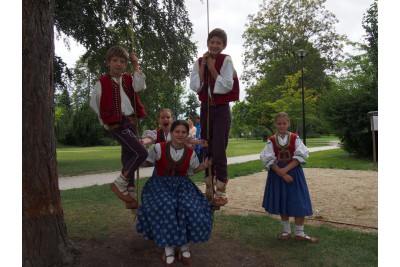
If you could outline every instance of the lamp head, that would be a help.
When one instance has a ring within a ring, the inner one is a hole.
[[[301,59],[303,59],[307,53],[307,51],[303,49],[301,49],[297,51],[298,55]]]

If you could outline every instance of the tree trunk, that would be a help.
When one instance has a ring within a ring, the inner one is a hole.
[[[61,266],[72,265],[73,259],[73,244],[68,238],[61,205],[57,171],[54,130],[54,111],[53,70],[54,46],[53,20],[54,6],[54,0],[23,0],[22,51],[23,84],[22,89],[22,128],[23,134],[22,143],[22,246],[23,266]]]

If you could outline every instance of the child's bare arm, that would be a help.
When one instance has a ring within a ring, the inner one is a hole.
[[[152,163],[148,161],[144,161],[141,166],[142,167],[151,167],[155,165],[153,164]]]
[[[300,161],[295,160],[291,161],[288,165],[281,169],[281,171],[285,174],[289,172],[290,170],[294,168],[300,164],[299,162]]]
[[[204,75],[205,67],[207,64],[207,58],[209,57],[209,53],[207,52],[203,54],[201,63],[199,69],[199,73],[200,83],[203,84],[204,80]]]
[[[210,158],[211,159],[206,158],[203,163],[200,164],[197,168],[193,170],[193,173],[196,173],[202,171],[206,169],[210,166],[212,165],[212,159]]]
[[[133,71],[138,72],[140,72],[139,67],[139,61],[137,56],[136,53],[132,52],[130,55],[133,66]]]
[[[270,168],[275,171],[278,175],[282,177],[285,173],[283,172],[282,171],[280,167],[275,163],[271,165]]]
[[[207,140],[202,139],[200,140],[199,140],[195,138],[189,138],[188,141],[189,144],[199,145],[205,147],[209,146],[208,145],[208,144]]]
[[[215,67],[216,59],[215,59],[211,57],[210,56],[207,60],[207,66],[210,72],[213,77],[214,81],[215,80],[217,79],[219,74],[216,69]]]
[[[142,144],[146,146],[153,144],[153,139],[149,137],[145,137],[140,140],[142,140]]]
[[[293,177],[292,176],[288,174],[284,174],[282,177],[282,179],[283,179],[288,183],[293,183],[294,181]]]
[[[290,175],[283,171],[284,168],[280,168],[278,165],[274,163],[275,164],[271,165],[271,169],[273,170],[288,183],[290,183],[294,182],[294,181],[291,175]]]

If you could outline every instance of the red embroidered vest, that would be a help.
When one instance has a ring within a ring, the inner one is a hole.
[[[206,76],[208,81],[204,80],[203,89],[198,93],[200,102],[207,102],[208,90],[208,85],[211,89],[211,94],[213,102],[216,105],[229,103],[230,102],[239,100],[239,93],[240,91],[239,86],[239,82],[236,72],[234,79],[233,87],[231,91],[225,94],[214,94],[214,90],[215,82],[209,70]],[[224,54],[220,54],[216,59],[215,67],[219,75],[225,58],[228,55]],[[198,59],[199,66],[201,65],[202,57]]]
[[[183,155],[179,161],[175,161],[171,158],[170,154],[170,150],[171,142],[162,142],[158,144],[160,144],[161,150],[161,157],[156,163],[156,172],[158,176],[187,176],[187,172],[189,168],[190,162],[191,157],[194,150],[190,146],[185,145]]]
[[[298,135],[294,133],[289,132],[288,141],[288,142],[285,146],[281,146],[278,142],[277,136],[275,135],[272,136],[268,139],[272,142],[275,155],[279,163],[280,162],[284,162],[288,163],[291,162],[294,155],[295,147],[295,142]]]
[[[156,143],[166,142],[165,135],[163,129],[160,129],[156,131],[157,135],[156,139]]]
[[[104,124],[107,124],[122,121],[121,100],[120,91],[118,84],[112,80],[111,76],[108,74],[99,78],[101,85],[102,89],[102,93],[100,101],[100,116]],[[136,107],[135,112],[139,118],[144,117],[146,113],[142,104],[141,103],[138,94],[134,90],[132,86],[132,76],[129,74],[122,74],[122,82],[124,91],[130,100],[133,108]]]

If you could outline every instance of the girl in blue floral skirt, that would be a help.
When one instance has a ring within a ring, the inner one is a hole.
[[[304,217],[312,215],[312,207],[309,192],[303,170],[300,164],[304,164],[309,152],[297,134],[288,131],[290,124],[290,119],[288,114],[284,112],[280,112],[275,117],[275,126],[278,132],[269,138],[267,144],[260,155],[261,160],[266,167],[268,174],[262,206],[264,207],[266,211],[272,214],[279,214],[281,218],[283,229],[282,233],[277,236],[279,239],[286,240],[292,238],[289,217],[294,217],[295,221],[295,232],[294,239],[314,243],[319,242],[316,238],[305,235],[304,230]]]
[[[137,231],[143,234],[144,239],[153,240],[156,244],[165,248],[163,259],[166,266],[175,266],[175,248],[178,248],[178,258],[186,265],[191,264],[192,259],[188,243],[206,242],[210,237],[213,221],[212,207],[198,187],[191,181],[188,175],[204,170],[212,163],[207,159],[200,164],[196,154],[191,147],[185,144],[189,133],[189,127],[187,121],[177,120],[171,125],[171,141],[158,143],[150,150],[145,166],[154,165],[156,170],[143,187],[141,198],[142,204],[138,211]]]

